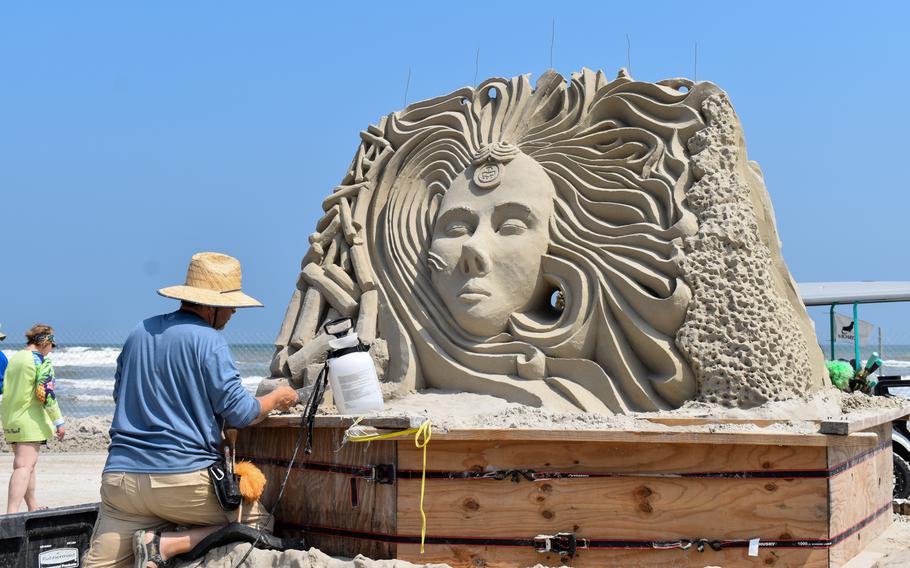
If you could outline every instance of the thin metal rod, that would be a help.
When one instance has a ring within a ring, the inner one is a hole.
[[[408,72],[404,94],[404,103],[403,108],[407,107],[408,94],[410,81],[411,77],[411,67],[409,67]]]
[[[835,343],[836,339],[835,324],[835,304],[830,305],[830,351],[831,355],[830,360],[836,360]]]
[[[631,76],[632,71],[631,58],[631,43],[630,38],[628,33],[626,34],[627,46],[627,70]]]
[[[477,80],[479,68],[479,60],[480,48],[478,47],[476,52],[475,63],[475,71],[474,75],[473,86],[476,87],[477,85]]]
[[[878,331],[878,349],[879,357],[884,361],[885,357],[883,349],[883,334],[881,326],[879,326]],[[883,371],[881,367],[877,370],[880,377]]]
[[[552,20],[551,29],[551,36],[550,55],[549,68],[553,70],[553,56],[555,40],[555,16]]]
[[[858,307],[858,303],[853,303],[853,321],[854,343],[855,365],[855,370],[858,371],[862,368],[860,357],[860,337],[859,330]]]

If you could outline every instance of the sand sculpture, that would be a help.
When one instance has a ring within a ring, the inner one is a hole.
[[[429,388],[489,394],[533,406],[611,413],[671,409],[693,398],[742,408],[796,396],[825,385],[825,370],[811,324],[781,256],[771,206],[757,165],[747,159],[740,125],[725,94],[713,84],[677,79],[655,83],[636,82],[624,72],[609,82],[602,73],[583,69],[568,82],[554,72],[546,72],[533,87],[527,76],[492,80],[394,112],[360,133],[361,141],[347,175],[326,200],[277,340],[271,382],[286,380],[298,387],[314,380],[328,347],[320,323],[341,316],[353,318],[360,337],[369,342],[387,393]]]

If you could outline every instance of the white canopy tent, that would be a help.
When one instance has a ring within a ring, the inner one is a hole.
[[[854,304],[910,301],[910,282],[906,281],[859,281],[857,282],[814,282],[798,284],[801,297],[805,306],[814,306],[838,304]]]
[[[830,305],[830,325],[831,335],[830,346],[831,358],[835,359],[835,305],[853,305],[853,322],[859,321],[858,314],[858,304],[910,301],[910,282],[904,281],[858,281],[856,282],[822,282],[802,283],[798,284],[801,297],[805,306],[819,306]],[[855,364],[858,370],[860,363],[859,333],[854,333],[854,357]]]

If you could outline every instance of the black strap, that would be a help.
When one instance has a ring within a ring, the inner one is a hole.
[[[338,358],[351,353],[364,352],[368,352],[370,349],[370,345],[365,344],[361,342],[356,345],[335,350],[330,350],[325,358],[330,359]]]
[[[306,430],[306,439],[304,447],[304,454],[309,455],[312,451],[312,446],[314,422],[318,409],[323,400],[328,380],[328,367],[326,363],[320,371],[316,379],[314,386],[307,404],[306,412],[303,419]],[[285,465],[292,465],[286,462]]]
[[[531,469],[510,469],[491,471],[481,471],[473,470],[461,471],[427,470],[425,479],[456,480],[508,480],[514,482],[565,479],[606,478],[613,477],[676,478],[766,479],[783,479],[810,478],[821,479],[832,478],[869,459],[891,446],[889,442],[865,451],[841,463],[829,468],[810,469],[684,472],[588,472],[566,471],[538,471]],[[295,469],[310,470],[372,478],[376,475],[376,467],[395,467],[391,465],[374,466],[376,465],[358,466],[312,462],[293,464]],[[257,464],[287,467],[289,462],[283,459],[244,455],[239,457],[253,461]],[[400,469],[393,472],[396,479],[419,479],[422,475],[421,470]]]
[[[210,550],[215,547],[238,542],[255,543],[257,548],[269,550],[306,550],[306,544],[303,538],[282,538],[269,534],[260,535],[258,530],[246,525],[238,523],[230,523],[201,540],[192,550],[174,557],[183,561],[191,561],[201,558]]]
[[[546,551],[560,552],[567,547],[562,545],[570,538],[575,549],[593,549],[688,550],[693,547],[700,552],[710,549],[716,551],[728,548],[748,548],[751,544],[749,539],[733,540],[698,538],[662,541],[592,538],[578,538],[572,533],[558,533],[554,535],[541,535],[530,538],[506,538],[439,536],[427,535],[424,540],[425,544],[438,545],[525,547],[533,547],[541,552]],[[759,539],[759,548],[825,549],[833,547],[863,529],[883,514],[891,510],[892,505],[890,501],[863,520],[833,538],[819,539]],[[390,534],[308,524],[283,523],[288,527],[313,534],[359,539],[396,544],[420,544],[421,535],[394,535]]]

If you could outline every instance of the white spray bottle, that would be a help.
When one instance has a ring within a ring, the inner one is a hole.
[[[374,363],[369,353],[369,345],[363,344],[352,330],[352,323],[349,317],[325,323],[324,328],[326,333],[335,337],[329,341],[330,350],[327,356],[328,380],[331,386],[335,404],[339,414],[361,414],[369,411],[382,410],[385,406]]]

